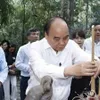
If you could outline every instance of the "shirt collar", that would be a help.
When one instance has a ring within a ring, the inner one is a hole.
[[[44,47],[45,49],[52,48],[48,42],[46,38],[42,39],[44,40]]]
[[[55,50],[53,50],[53,49],[48,42],[46,38],[44,38],[44,45],[45,51],[47,49],[51,49],[54,55],[58,56],[61,52],[62,51],[58,51],[57,54]]]
[[[27,45],[30,45],[32,43],[28,42]]]
[[[100,45],[100,41],[95,41],[95,45],[96,44]],[[90,37],[91,42],[92,41],[92,37]]]

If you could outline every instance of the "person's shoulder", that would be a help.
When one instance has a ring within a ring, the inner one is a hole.
[[[85,39],[84,42],[91,42],[93,40],[91,39],[93,38],[89,37]]]
[[[1,46],[0,48],[0,52],[4,52]]]
[[[25,44],[19,47],[19,50],[22,50],[26,48],[28,44],[29,43]]]
[[[76,47],[74,48],[79,47],[77,43],[74,41],[70,39],[69,40],[65,48],[74,49],[72,48]]]
[[[2,47],[0,47],[0,50],[2,50]]]
[[[40,43],[40,40],[38,40],[36,41],[31,43],[31,45],[36,45]]]
[[[19,50],[23,49],[25,46],[26,45],[23,45],[19,47]]]
[[[84,41],[83,47],[85,47],[86,49],[86,47],[91,45],[92,41],[92,38],[90,36],[88,39],[87,37]]]
[[[38,46],[39,46],[45,41],[44,37],[43,39],[35,41],[36,42],[31,43],[31,46],[35,46],[33,47]]]
[[[69,38],[68,45],[72,45],[70,46],[74,45],[76,45],[78,44],[74,41],[70,39]]]
[[[2,47],[0,47],[0,55],[5,55],[4,51]]]

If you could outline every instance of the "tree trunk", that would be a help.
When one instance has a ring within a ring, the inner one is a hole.
[[[61,0],[61,15],[67,23],[69,26],[73,24],[73,19],[75,6],[75,0]]]

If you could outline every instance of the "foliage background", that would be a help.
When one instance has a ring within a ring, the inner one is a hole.
[[[25,33],[28,29],[32,27],[36,27],[40,29],[41,33],[41,39],[43,36],[43,27],[46,21],[50,18],[54,16],[61,16],[65,19],[68,24],[70,29],[70,34],[74,29],[79,28],[81,28],[85,30],[88,37],[90,32],[89,29],[90,24],[95,21],[100,21],[100,0],[0,0],[0,41],[6,39],[13,43],[17,44],[19,46],[25,43],[26,41],[25,37]]]

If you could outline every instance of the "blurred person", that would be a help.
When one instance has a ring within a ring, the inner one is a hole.
[[[100,71],[99,63],[100,63],[99,61],[95,62],[95,66],[91,64],[91,59],[90,55],[85,52],[73,41],[69,39],[69,31],[67,23],[61,18],[59,17],[53,17],[55,18],[51,18],[46,24],[44,28],[45,36],[42,40],[34,42],[35,43],[29,44],[31,45],[29,49],[25,53],[29,56],[31,69],[33,71],[33,75],[31,74],[28,87],[26,91],[26,95],[27,94],[29,90],[39,84],[42,77],[46,75],[50,75],[53,79],[53,86],[52,84],[53,90],[53,95],[51,100],[68,100],[68,97],[70,93],[70,88],[73,75],[74,76],[92,76],[96,77]],[[39,61],[38,58],[34,52],[34,50],[39,54],[41,59],[43,59],[43,63],[40,59]],[[27,53],[28,52],[30,53]]]
[[[30,74],[28,68],[29,70],[29,59],[26,54],[25,52],[27,51],[30,44],[31,43],[35,41],[39,40],[40,35],[40,31],[38,29],[34,28],[30,29],[29,29],[27,33],[27,37],[28,43],[20,47],[18,51],[15,64],[16,68],[18,68],[21,72],[20,88],[20,92],[21,100],[24,100],[26,96],[25,93],[26,89],[28,85],[28,81],[30,77]],[[29,53],[29,52],[30,51],[26,52]]]
[[[99,22],[96,22],[92,23],[90,27],[94,25],[94,53],[100,60],[100,23]],[[92,36],[88,37],[90,38],[85,39],[83,47],[86,52],[91,54],[92,50],[91,52],[92,48]],[[98,88],[99,83],[99,79],[97,77],[96,82],[96,91],[98,95],[98,90],[99,86]],[[92,33],[91,32],[91,34],[92,34]]]
[[[72,34],[72,40],[74,40],[80,47],[81,48],[83,49],[83,46],[85,38],[86,38],[85,33],[82,29],[76,29]]]
[[[94,46],[94,51],[96,56],[100,58],[100,23],[98,22],[94,22],[94,24],[93,22],[91,26],[94,25],[94,36],[95,34],[94,41],[95,39]],[[85,51],[89,51],[87,52],[91,53],[92,47],[92,36],[88,37],[90,38],[85,39],[83,47],[84,47]],[[92,33],[91,32],[91,34],[92,34]]]
[[[8,74],[8,70],[7,63],[6,61],[4,52],[2,48],[0,46],[0,100],[4,100],[4,93],[3,84],[6,79]]]
[[[10,44],[8,40],[3,40],[1,43],[1,45],[4,51],[6,50],[7,51],[9,47]]]
[[[7,63],[8,58],[9,48],[10,44],[8,40],[5,40],[1,41],[1,47],[2,47],[4,51],[7,64],[8,67],[8,61]],[[8,92],[8,89],[9,87],[5,85],[9,82],[7,82],[8,78],[8,74],[7,77],[4,83],[3,82],[4,92],[4,99],[6,100],[10,100],[10,96]],[[7,92],[6,93],[6,91],[7,91]]]
[[[6,59],[7,60],[9,49],[10,44],[8,40],[3,40],[1,43],[1,47],[2,47],[5,53]]]
[[[15,66],[16,52],[16,45],[14,44],[10,44],[9,49],[9,51],[7,57],[7,63],[9,71],[8,72],[8,76],[4,84],[5,96],[5,100],[11,100],[9,99],[13,100],[17,100],[17,85],[16,72],[17,70]]]
[[[76,96],[80,95],[85,92],[89,92],[90,88],[90,79],[92,78],[88,77],[84,77],[76,78],[78,77],[73,77],[71,85],[71,90],[69,98],[69,100],[71,100]],[[82,29],[77,29],[73,31],[72,36],[72,40],[76,42],[82,50],[83,48],[84,50],[83,46],[85,38],[86,38],[85,33]]]

